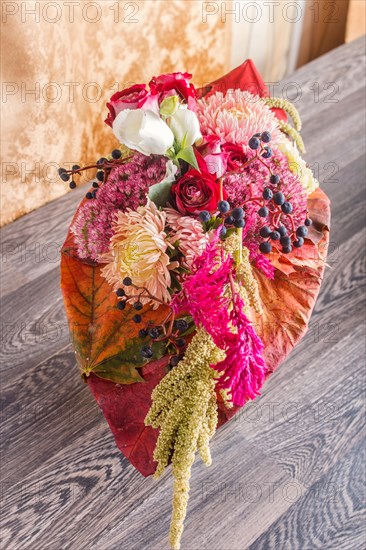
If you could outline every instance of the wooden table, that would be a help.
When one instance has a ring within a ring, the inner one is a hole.
[[[363,157],[365,108],[364,95],[364,39],[339,48],[302,68],[274,89],[295,98],[303,119],[307,158],[332,201],[332,222],[329,264],[307,336],[265,386],[262,396],[216,434],[212,446],[214,465],[208,470],[198,460],[193,469],[191,497],[183,540],[183,550],[265,550],[362,549],[365,543],[363,523],[364,382],[364,291],[363,287],[365,166]],[[121,455],[101,414],[86,386],[81,382],[70,344],[59,286],[59,251],[74,209],[85,190],[78,190],[6,226],[2,233],[2,435],[3,456],[1,481],[3,515],[1,548],[42,550],[46,549],[159,550],[167,547],[172,479],[168,471],[160,481],[142,478]]]

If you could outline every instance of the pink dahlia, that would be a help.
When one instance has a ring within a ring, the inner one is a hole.
[[[167,218],[167,224],[170,228],[169,239],[172,244],[178,242],[178,248],[184,257],[183,261],[188,268],[191,267],[194,258],[201,255],[205,249],[209,239],[209,234],[203,231],[202,223],[198,219],[191,216],[184,216],[172,208],[166,208],[165,211]]]
[[[206,99],[200,99],[197,103],[197,115],[200,123],[201,131],[204,136],[210,136],[214,135],[226,142],[236,144],[247,145],[250,139],[254,134],[269,131],[272,137],[271,145],[276,144],[281,138],[281,133],[278,124],[278,120],[271,110],[257,97],[246,91],[236,90],[229,90],[225,95],[221,92],[217,92]]]

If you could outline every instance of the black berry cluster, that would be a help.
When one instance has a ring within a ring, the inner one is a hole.
[[[185,319],[177,319],[172,324],[170,323],[166,326],[148,326],[138,332],[141,339],[145,340],[144,344],[141,348],[141,356],[149,360],[154,354],[153,346],[155,342],[164,342],[170,356],[170,366],[172,367],[176,366],[183,357],[185,348],[187,344],[186,339],[180,335],[189,329],[189,325]],[[148,339],[148,343],[146,343],[146,339]]]
[[[131,158],[122,158],[122,152],[118,148],[112,151],[110,160],[104,157],[102,157],[93,165],[86,166],[82,168],[78,165],[73,165],[71,170],[60,167],[58,171],[61,180],[65,182],[69,182],[69,186],[71,189],[75,189],[77,185],[74,177],[80,176],[83,171],[94,168],[96,169],[95,181],[93,181],[93,190],[87,192],[85,196],[88,199],[95,199],[100,185],[106,182],[111,169],[117,165],[123,164]]]

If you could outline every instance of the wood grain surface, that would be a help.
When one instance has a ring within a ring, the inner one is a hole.
[[[213,466],[207,469],[197,460],[193,468],[191,498],[182,544],[183,550],[362,550],[365,546],[364,405],[365,401],[364,218],[365,180],[364,140],[365,128],[364,58],[365,40],[361,38],[310,63],[276,86],[275,93],[295,100],[303,119],[308,161],[332,202],[331,243],[327,270],[307,335],[265,386],[262,396],[243,410],[215,436],[212,444]],[[59,288],[59,252],[73,213],[85,189],[80,189],[14,222],[2,230],[1,341],[1,404],[2,438],[1,502],[2,506],[1,549],[62,550],[162,550],[168,548],[167,539],[170,518],[171,478],[169,470],[160,481],[143,478],[119,453],[107,425],[76,368]]]

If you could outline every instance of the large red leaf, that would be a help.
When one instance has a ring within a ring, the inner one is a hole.
[[[115,438],[116,444],[130,462],[136,468],[145,476],[153,474],[156,468],[156,463],[153,459],[153,454],[159,430],[144,426],[144,421],[151,404],[151,392],[167,372],[168,357],[164,357],[157,361],[150,363],[141,369],[141,374],[146,383],[140,384],[122,385],[103,380],[93,375],[89,377],[88,384],[91,391],[106,419]]]

